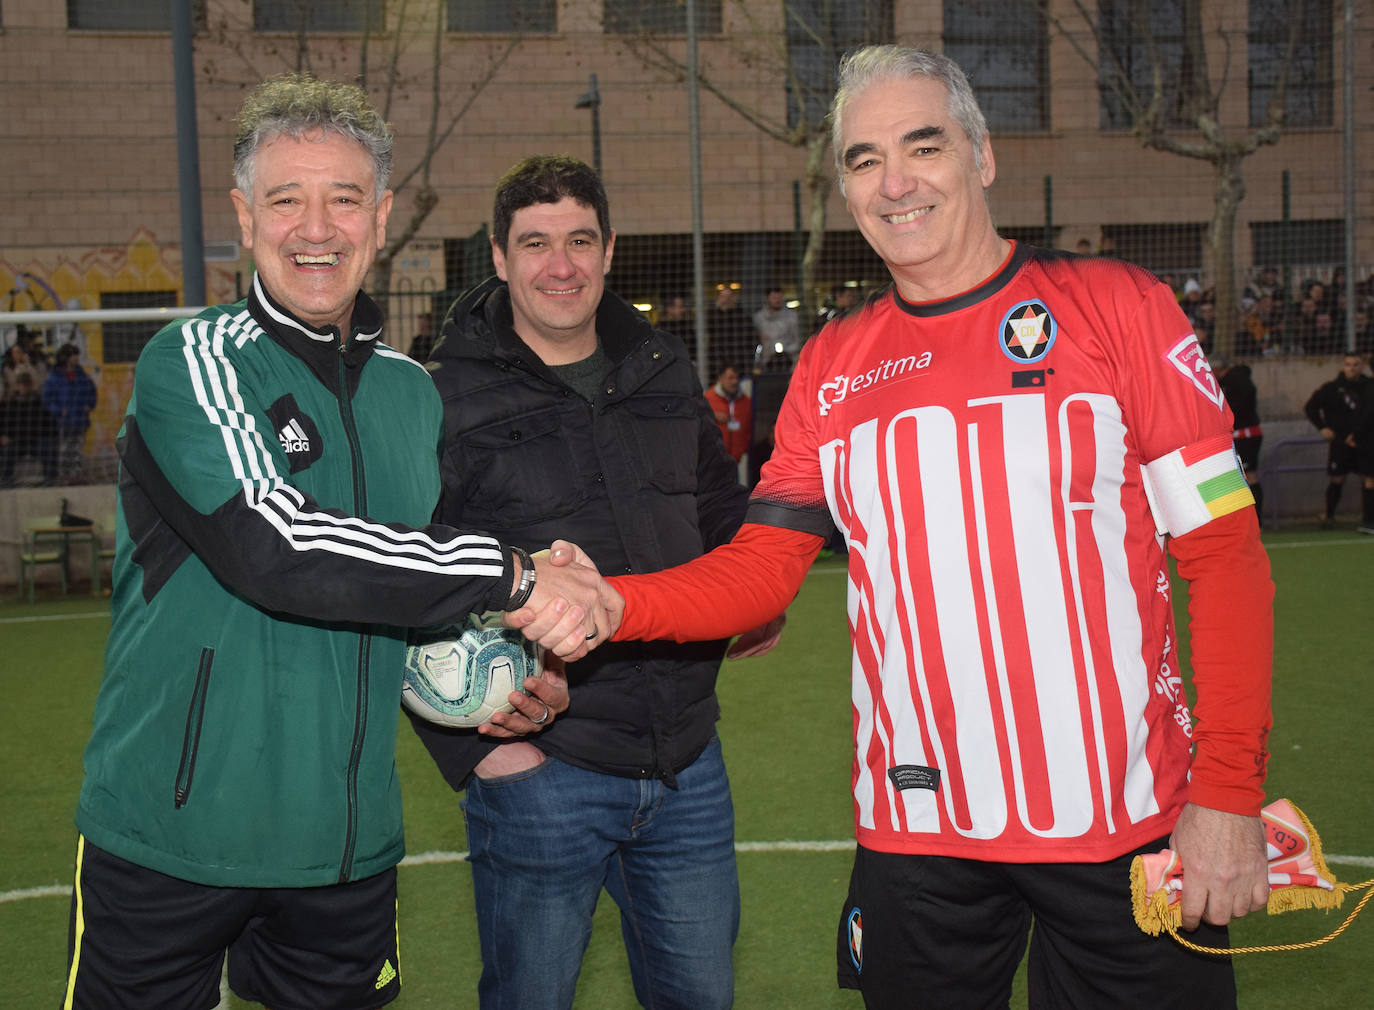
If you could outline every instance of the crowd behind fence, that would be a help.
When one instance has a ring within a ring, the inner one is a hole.
[[[0,313],[0,488],[112,483],[118,470],[114,441],[132,385],[133,364],[103,361],[100,328],[114,316],[139,320],[146,338],[182,310]],[[835,280],[803,300],[787,263],[773,260],[751,273],[752,278],[777,278],[753,285],[708,284],[704,351],[699,371],[708,387],[725,362],[738,367],[749,385],[749,372],[774,374],[755,383],[782,396],[776,373],[794,363],[797,347],[778,354],[771,342],[760,338],[751,320],[764,305],[767,288],[781,288],[788,311],[799,314],[797,328],[802,342],[837,314],[867,298],[886,281],[867,257],[836,261],[829,272]],[[1235,357],[1252,360],[1337,355],[1349,349],[1346,319],[1351,305],[1344,266],[1329,264],[1263,266],[1245,271],[1241,287],[1241,321],[1235,343]],[[460,289],[450,287],[442,290],[407,288],[378,297],[388,315],[387,343],[423,361],[438,337],[444,313]],[[698,358],[689,265],[673,263],[661,280],[646,282],[640,269],[625,272],[626,295],[655,323],[681,336]],[[1205,348],[1212,344],[1216,319],[1211,286],[1199,271],[1176,270],[1159,273],[1171,285]],[[1367,359],[1374,349],[1374,267],[1360,267],[1353,291],[1354,351]],[[718,303],[733,302],[744,333],[723,331]],[[609,286],[616,288],[618,277],[613,269]]]

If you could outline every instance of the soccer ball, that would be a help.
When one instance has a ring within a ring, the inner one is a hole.
[[[499,615],[485,621],[477,615],[471,615],[466,623],[424,633],[414,633],[406,651],[401,698],[404,707],[427,721],[446,726],[469,728],[478,726],[495,713],[514,711],[507,697],[511,691],[523,691],[524,677],[541,675],[543,651],[538,644],[527,641],[519,631],[502,626]]]

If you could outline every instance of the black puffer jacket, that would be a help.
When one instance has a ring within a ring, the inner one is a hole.
[[[592,404],[561,382],[514,332],[507,286],[494,278],[460,298],[450,311],[429,366],[444,403],[443,496],[437,518],[490,532],[533,551],[561,537],[579,544],[606,574],[655,571],[690,560],[730,539],[742,521],[748,501],[680,339],[654,329],[642,315],[607,291],[596,317],[601,348],[613,363]],[[725,642],[704,643],[608,643],[568,668],[572,708],[536,739],[543,751],[574,765],[617,776],[660,778],[669,784],[709,743],[720,711],[713,689]],[[473,768],[493,745],[473,732],[451,731],[411,720],[452,787],[463,789]]]

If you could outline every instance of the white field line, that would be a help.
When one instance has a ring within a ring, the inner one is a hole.
[[[737,853],[823,852],[851,851],[855,848],[854,840],[823,840],[811,841],[782,840],[767,842],[736,842]],[[70,898],[71,886],[57,884],[0,892],[0,904],[4,904],[38,898]],[[466,861],[468,853],[448,850],[435,850],[405,857],[399,865],[404,868],[424,865],[447,864]],[[1374,856],[1328,854],[1323,855],[1328,864],[1367,868],[1374,867]]]
[[[109,619],[111,612],[107,611],[74,613],[68,614],[38,615],[0,618],[0,624],[19,624],[100,618]]]
[[[1267,551],[1283,549],[1317,547],[1351,546],[1355,545],[1374,546],[1374,536],[1361,536],[1347,539],[1325,539],[1317,541],[1297,541],[1265,544]],[[0,624],[17,624],[103,618],[107,619],[111,616],[108,610],[103,611],[35,616],[0,617]],[[848,569],[844,565],[813,567],[808,574],[814,576],[848,575]]]

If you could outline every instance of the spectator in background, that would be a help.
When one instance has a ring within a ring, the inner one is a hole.
[[[1374,494],[1370,491],[1371,480],[1374,475],[1374,379],[1366,386],[1366,392],[1355,415],[1352,432],[1348,439],[1356,453],[1356,469],[1364,478],[1364,489],[1362,503],[1362,517],[1356,531],[1368,535],[1374,535]]]
[[[741,390],[739,370],[734,366],[726,365],[719,372],[713,385],[706,390],[704,394],[712,410],[727,451],[738,464],[749,448],[752,435],[752,403],[750,397]]]
[[[1298,302],[1296,311],[1290,321],[1289,328],[1292,335],[1292,344],[1308,353],[1319,353],[1313,350],[1317,326],[1318,304],[1310,294],[1304,294]]]
[[[1076,244],[1076,251],[1079,255],[1090,256],[1094,255],[1091,241],[1086,237],[1080,237]]]
[[[1329,481],[1325,494],[1325,505],[1322,521],[1324,528],[1333,524],[1347,474],[1353,471],[1359,472],[1363,479],[1362,514],[1374,520],[1374,466],[1370,466],[1368,446],[1364,454],[1366,469],[1360,470],[1361,459],[1357,459],[1355,432],[1357,420],[1374,394],[1370,379],[1363,374],[1363,361],[1357,354],[1349,354],[1344,357],[1341,370],[1337,376],[1314,391],[1304,408],[1307,417],[1329,443],[1327,470]]]
[[[1180,306],[1191,321],[1195,319],[1198,307],[1203,302],[1203,290],[1199,282],[1195,278],[1190,278],[1185,281],[1180,298]]]
[[[1333,313],[1324,309],[1317,312],[1313,321],[1314,325],[1309,342],[1303,345],[1302,349],[1306,354],[1325,355],[1336,354],[1345,348],[1345,334],[1337,329]]]
[[[831,290],[830,304],[818,314],[817,321],[814,332],[818,332],[828,323],[847,314],[860,301],[860,290],[856,287],[849,286],[844,284],[835,284]]]
[[[1247,482],[1254,497],[1257,516],[1262,517],[1262,487],[1259,477],[1259,463],[1262,433],[1258,410],[1258,395],[1250,367],[1244,364],[1233,363],[1224,356],[1216,356],[1209,361],[1233,416],[1233,442]]]
[[[13,392],[0,400],[0,488],[14,485],[16,463],[24,457],[31,456],[39,460],[43,484],[50,485],[56,482],[56,457],[55,453],[56,431],[52,416],[43,405],[32,371],[21,371],[15,376]]]
[[[1258,301],[1267,294],[1272,297],[1276,306],[1281,310],[1287,305],[1287,292],[1284,290],[1278,269],[1272,265],[1261,268],[1243,291],[1241,297],[1243,303],[1253,303]]]
[[[1285,346],[1282,322],[1273,295],[1263,293],[1244,315],[1241,329],[1237,336],[1237,352],[1244,356],[1269,356],[1281,353]]]
[[[802,348],[797,312],[786,305],[782,288],[775,285],[767,288],[764,304],[754,314],[753,321],[757,336],[754,366],[755,372],[790,372]]]
[[[667,299],[656,325],[660,329],[672,334],[680,339],[687,349],[688,355],[694,364],[698,361],[696,332],[686,300],[682,295],[673,295]]]
[[[1309,278],[1303,281],[1301,288],[1303,298],[1311,298],[1315,304],[1318,311],[1330,311],[1327,288],[1321,281],[1314,278]]]
[[[1371,323],[1371,315],[1368,308],[1357,308],[1355,315],[1355,350],[1362,355],[1369,355],[1374,349],[1374,327]]]
[[[416,335],[412,338],[407,354],[413,359],[422,363],[428,360],[436,339],[436,333],[433,313],[429,311],[422,311],[416,315]]]
[[[3,355],[3,362],[0,366],[0,398],[7,399],[16,395],[21,377],[27,377],[31,391],[39,389],[46,377],[46,369],[33,359],[28,348],[30,341],[20,340],[8,348]]]
[[[1216,308],[1215,301],[1208,296],[1198,303],[1195,309],[1195,314],[1191,320],[1195,334],[1204,353],[1210,353],[1214,342],[1216,327]]]
[[[57,351],[54,370],[49,374],[43,386],[42,397],[43,404],[54,418],[57,432],[57,479],[62,482],[73,482],[80,477],[82,466],[81,459],[86,433],[90,425],[90,413],[97,401],[96,386],[80,365],[80,348],[74,344],[65,344]]]
[[[752,363],[757,342],[752,321],[746,311],[739,306],[739,291],[725,284],[719,289],[715,302],[708,309],[708,322],[710,374],[717,374],[727,364],[742,369],[747,368]]]

